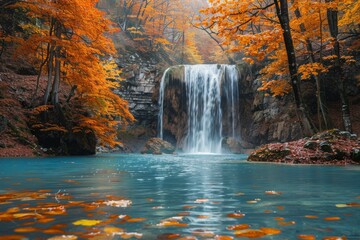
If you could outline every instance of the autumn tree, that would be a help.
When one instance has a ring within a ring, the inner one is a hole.
[[[122,125],[134,120],[128,109],[127,103],[111,91],[118,86],[118,79],[109,78],[109,59],[116,53],[112,41],[105,35],[112,32],[112,24],[96,6],[97,0],[76,0],[72,1],[62,0],[51,1],[47,0],[30,0],[17,3],[15,7],[26,9],[28,16],[40,21],[32,30],[30,36],[25,39],[17,39],[20,44],[18,52],[25,55],[39,67],[39,77],[45,73],[47,77],[47,85],[43,97],[43,104],[50,104],[56,107],[60,107],[60,91],[64,91],[63,86],[67,85],[72,87],[66,102],[70,101],[71,96],[75,95],[89,114],[79,114],[75,117],[79,122],[80,127],[90,129],[94,131],[101,143],[113,145],[117,125]],[[111,71],[116,71],[116,66],[112,65]]]
[[[324,49],[330,47],[333,41],[329,30],[330,25],[325,22],[327,12],[337,9],[342,12],[342,16],[348,16],[345,6],[354,5],[356,1],[350,1],[325,2],[308,0],[304,1],[267,0],[255,1],[229,0],[230,1],[209,0],[210,7],[201,11],[205,15],[198,25],[204,28],[209,29],[222,39],[222,44],[229,47],[230,51],[243,53],[247,56],[243,60],[253,63],[257,61],[266,62],[266,66],[261,69],[262,78],[262,87],[258,90],[268,91],[275,96],[281,96],[292,90],[298,111],[305,133],[310,129],[310,122],[303,102],[300,85],[302,80],[312,79],[319,80],[321,76],[332,68],[332,64],[324,63],[328,56],[324,57]],[[320,97],[321,84],[318,84],[318,94],[319,108],[324,106]],[[322,108],[323,120],[326,121],[325,110]],[[351,22],[357,22],[356,17],[352,17]],[[357,24],[352,24],[353,28]]]

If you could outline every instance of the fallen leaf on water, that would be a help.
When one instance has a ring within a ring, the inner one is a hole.
[[[246,194],[242,192],[241,192],[239,192],[234,195],[238,196],[242,196]]]
[[[306,235],[302,234],[297,236],[299,238],[297,239],[308,240],[316,240],[316,237],[313,235]]]
[[[105,205],[115,207],[129,207],[132,203],[132,201],[130,200],[111,200],[104,202]]]
[[[24,227],[22,228],[16,228],[14,231],[14,232],[21,233],[33,232],[40,231],[40,229],[32,227]]]
[[[189,216],[190,214],[190,212],[181,212],[177,213],[177,216]]]
[[[186,227],[189,225],[185,223],[181,223],[176,221],[164,221],[162,222],[161,222],[155,226],[168,227]]]
[[[131,218],[130,216],[126,215],[120,215],[117,217],[123,220],[127,220]]]
[[[45,218],[41,215],[36,213],[17,213],[13,214],[13,217],[16,218],[29,218],[33,217],[40,218]]]
[[[192,209],[197,207],[195,206],[191,206],[187,205],[182,207],[185,209]]]
[[[283,193],[275,191],[271,190],[273,191],[265,191],[265,194],[272,195],[280,195]]]
[[[229,230],[240,230],[249,229],[250,227],[250,225],[248,224],[239,224],[237,225],[228,226],[227,229]]]
[[[278,225],[285,226],[288,226],[293,225],[297,222],[293,221],[285,222],[286,221],[282,221],[278,222]]]
[[[121,228],[111,226],[107,226],[104,228],[104,232],[110,234],[119,234],[124,233],[124,230]]]
[[[216,235],[214,239],[217,240],[231,240],[234,238],[232,236],[228,236]]]
[[[193,202],[198,203],[204,203],[209,201],[209,199],[197,199]]]
[[[312,219],[317,219],[318,217],[319,216],[311,215],[305,215],[305,218]]]
[[[83,219],[73,222],[74,225],[89,226],[93,226],[101,222],[100,220],[94,220]]]
[[[273,228],[260,228],[259,230],[263,231],[266,235],[273,235],[280,234],[281,232],[281,230]]]
[[[147,219],[145,218],[130,218],[132,219],[128,219],[127,222],[132,223],[145,221]]]
[[[78,184],[80,183],[74,180],[64,180],[64,182],[76,184]]]
[[[338,208],[341,208],[350,207],[346,204],[336,204],[335,206]]]
[[[201,219],[205,219],[209,218],[209,216],[203,215],[198,215],[197,218]]]
[[[241,218],[245,216],[245,214],[241,213],[231,213],[227,214],[227,217],[232,218]]]
[[[275,217],[274,220],[279,221],[283,221],[286,220],[282,217]]]
[[[234,233],[236,237],[240,237],[255,238],[260,238],[266,235],[263,231],[255,229],[247,229],[243,230],[235,231]]]
[[[5,236],[0,236],[0,240],[21,240],[26,239],[26,237],[21,235],[3,235]]]
[[[64,234],[65,232],[63,230],[55,228],[52,228],[48,229],[42,230],[43,233],[48,234]]]
[[[38,222],[41,223],[47,223],[55,220],[55,218],[41,218],[43,219],[39,219]]]
[[[352,207],[360,207],[360,203],[354,202],[350,203],[348,203],[345,205]]]
[[[255,204],[259,201],[254,200],[250,200],[246,202],[249,204]]]
[[[280,210],[284,210],[284,206],[278,206],[276,207]]]
[[[77,236],[73,235],[59,235],[61,236],[56,236],[46,239],[49,240],[77,240],[78,238]]]
[[[178,238],[182,235],[175,233],[165,233],[157,236],[157,240],[161,240],[176,239]]]
[[[337,221],[341,219],[340,217],[335,216],[333,217],[327,217],[322,220],[329,221]]]

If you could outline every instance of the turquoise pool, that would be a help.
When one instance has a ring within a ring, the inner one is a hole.
[[[245,155],[135,155],[108,154],[89,157],[64,157],[44,158],[0,159],[0,239],[121,239],[125,238],[138,239],[228,239],[244,237],[258,237],[262,239],[329,239],[332,235],[345,239],[360,239],[360,166],[319,166],[248,163]]]

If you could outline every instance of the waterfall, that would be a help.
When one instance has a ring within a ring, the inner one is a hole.
[[[213,153],[221,153],[222,140],[224,136],[223,126],[227,126],[226,137],[232,137],[237,138],[236,127],[239,120],[237,107],[239,99],[238,82],[238,72],[235,65],[202,65],[184,65],[182,80],[186,87],[181,91],[185,91],[186,102],[187,120],[186,133],[184,137],[184,148],[185,152],[194,153],[204,152]],[[167,81],[170,69],[165,71],[160,84],[159,101],[158,136],[163,139],[163,125],[165,93],[167,84],[171,85],[171,82]]]

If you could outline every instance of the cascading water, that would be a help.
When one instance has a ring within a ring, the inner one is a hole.
[[[205,152],[210,153],[221,153],[221,148],[223,136],[223,121],[228,121],[227,126],[227,137],[231,137],[236,138],[236,131],[237,121],[239,120],[237,107],[239,99],[238,84],[238,72],[235,65],[184,65],[183,81],[185,85],[186,106],[187,118],[187,132],[184,138],[184,149],[186,152],[193,153]],[[165,93],[167,84],[172,84],[166,82],[170,68],[165,71],[160,84],[158,131],[158,136],[163,139],[163,121]]]

